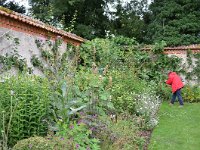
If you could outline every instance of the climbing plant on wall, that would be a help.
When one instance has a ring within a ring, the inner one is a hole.
[[[13,67],[17,68],[20,72],[25,71],[27,67],[27,65],[25,59],[20,56],[17,51],[18,47],[20,43],[20,42],[19,38],[16,38],[12,36],[7,33],[4,34],[0,37],[2,42],[3,38],[5,40],[10,41],[10,45],[9,46],[11,47],[11,51],[8,52],[4,55],[0,55],[0,59],[1,69],[0,74],[11,69]],[[1,51],[7,50],[6,48],[2,48]]]
[[[190,50],[187,51],[187,56],[185,70],[186,79],[190,81],[195,81],[199,83],[200,81],[200,53],[194,53]]]

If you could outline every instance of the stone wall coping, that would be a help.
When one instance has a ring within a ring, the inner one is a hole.
[[[184,46],[170,47],[166,47],[165,46],[164,51],[172,50],[170,51],[177,50],[200,50],[200,44],[191,44],[193,45]],[[150,46],[145,46],[145,47],[141,49],[145,50],[150,50],[154,47]]]

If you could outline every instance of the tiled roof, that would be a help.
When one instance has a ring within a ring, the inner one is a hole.
[[[185,46],[169,47],[165,47],[164,50],[173,50],[171,51],[176,50],[200,50],[200,44],[195,44],[191,45]],[[146,46],[142,49],[147,50],[149,50],[153,47],[151,46]]]
[[[86,40],[74,34],[61,30],[58,29],[52,26],[46,24],[38,20],[30,18],[31,17],[26,16],[10,10],[2,7],[0,5],[0,15],[6,16],[14,19],[31,25],[36,27],[41,28],[54,33],[58,34],[62,36],[67,37],[71,39],[77,40],[78,41],[83,42]]]
[[[194,44],[192,45],[184,46],[170,47],[166,47],[163,49],[168,50],[200,50],[200,44]]]

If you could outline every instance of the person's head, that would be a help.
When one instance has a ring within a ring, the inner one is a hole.
[[[173,72],[171,71],[169,71],[168,74],[168,76]]]

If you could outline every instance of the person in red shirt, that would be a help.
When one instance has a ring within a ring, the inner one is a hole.
[[[171,85],[172,91],[173,95],[172,93],[172,98],[170,104],[174,104],[174,103],[176,99],[177,96],[180,104],[180,106],[181,106],[185,105],[183,104],[183,100],[181,94],[181,89],[182,89],[184,85],[180,77],[181,76],[178,76],[176,72],[169,72],[168,74],[168,78],[166,82],[166,84]]]

